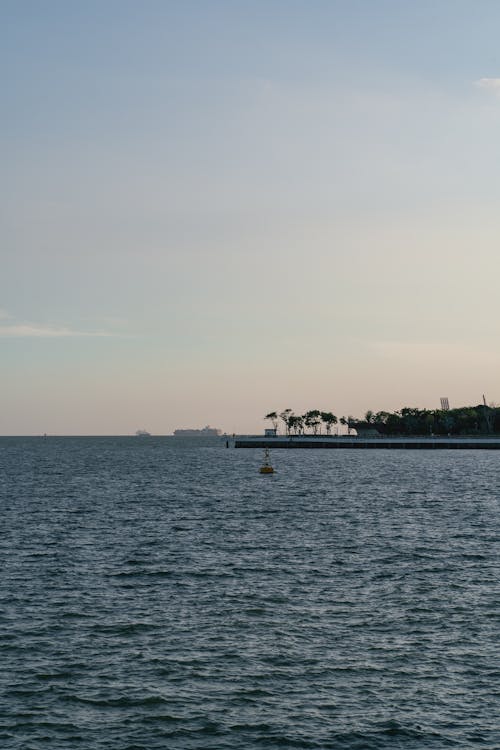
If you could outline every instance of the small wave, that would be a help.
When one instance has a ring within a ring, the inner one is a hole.
[[[180,728],[169,733],[169,738],[184,738],[187,740],[194,737],[199,736],[203,737],[220,735],[226,733],[218,723],[211,721],[205,721],[200,727],[192,728]],[[202,747],[208,747],[205,743]]]
[[[74,677],[74,673],[69,671],[61,671],[63,672],[43,673],[39,673],[34,676],[39,680],[44,681],[66,679]]]
[[[66,697],[68,701],[99,707],[108,708],[121,708],[144,707],[162,705],[169,702],[161,696],[149,696],[141,698],[135,698],[124,696],[117,698],[88,698],[74,695]]]
[[[142,632],[146,632],[157,629],[158,626],[150,623],[137,622],[139,623],[128,623],[106,624],[95,624],[92,628],[93,631],[106,634],[119,635],[130,635]]]
[[[252,700],[260,698],[273,697],[274,693],[270,691],[263,688],[243,688],[234,692],[234,701],[248,700]]]
[[[156,714],[150,715],[142,716],[140,720],[142,724],[148,724],[163,723],[167,724],[172,723],[177,723],[183,721],[185,721],[185,717],[172,715],[168,714]]]
[[[123,562],[124,565],[147,565],[149,561],[141,559],[131,558]]]
[[[60,615],[60,619],[91,619],[95,616],[88,612],[68,611],[70,612],[65,612]]]
[[[134,570],[132,571],[122,571],[115,573],[108,574],[107,578],[116,579],[164,579],[174,576],[171,571],[138,571]]]
[[[242,731],[249,732],[270,732],[270,733],[274,731],[272,726],[266,723],[239,723],[237,724],[232,724],[228,726],[228,729],[233,732],[238,732]]]
[[[17,720],[13,723],[3,726],[2,729],[14,729],[18,731],[20,729],[49,729],[55,731],[64,731],[65,733],[69,731],[77,731],[81,728],[70,722],[41,721],[38,715],[33,721],[19,721]]]
[[[419,742],[418,747],[434,748],[441,750],[445,747],[459,746],[458,742],[437,732],[425,730],[419,726],[405,726],[396,720],[389,720],[380,724],[378,728],[368,732],[354,731],[336,734],[332,737],[334,750],[386,750],[391,747],[402,748],[402,742],[408,743],[413,740]]]
[[[263,747],[271,747],[298,748],[304,750],[313,750],[316,748],[323,750],[325,750],[325,744],[310,739],[296,738],[292,737],[289,735],[281,735],[272,734],[265,737],[258,736],[259,745]],[[368,746],[364,745],[365,746],[359,746],[359,750],[368,750]],[[337,750],[337,744],[329,746],[334,750]],[[358,748],[351,747],[351,750],[358,750]]]

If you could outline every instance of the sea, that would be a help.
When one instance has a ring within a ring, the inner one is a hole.
[[[263,451],[226,448],[225,439],[147,437],[61,438],[0,438],[0,749],[7,750],[234,750],[307,749],[338,750],[500,748],[500,453],[495,451],[275,450],[271,455],[275,475],[259,475]]]

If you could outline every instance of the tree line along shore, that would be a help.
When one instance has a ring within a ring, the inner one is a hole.
[[[440,435],[444,436],[487,435],[500,434],[500,406],[481,404],[476,406],[468,406],[445,410],[441,409],[433,410],[405,407],[393,412],[384,411],[374,412],[370,410],[366,412],[364,419],[359,419],[352,416],[338,418],[333,412],[314,409],[302,414],[295,414],[292,409],[286,409],[280,412],[272,411],[263,418],[272,424],[272,429],[278,434],[281,428],[286,435],[331,435],[333,430],[338,434],[338,425],[345,427],[349,435],[353,429],[359,435],[416,436]]]

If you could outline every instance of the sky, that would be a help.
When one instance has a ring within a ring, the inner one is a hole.
[[[141,427],[161,436],[183,427],[216,426],[229,433],[262,432],[266,412],[291,408],[297,413],[316,408],[347,416],[411,406],[437,409],[442,395],[454,406],[500,401],[499,296],[497,289],[500,267],[500,6],[496,0],[327,0],[89,0],[85,2],[0,0],[0,370],[1,388],[0,435],[132,434]]]

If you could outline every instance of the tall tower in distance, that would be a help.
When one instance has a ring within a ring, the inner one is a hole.
[[[450,409],[449,404],[449,399],[446,397],[442,397],[440,398],[441,406],[441,410],[443,411],[447,411]]]

